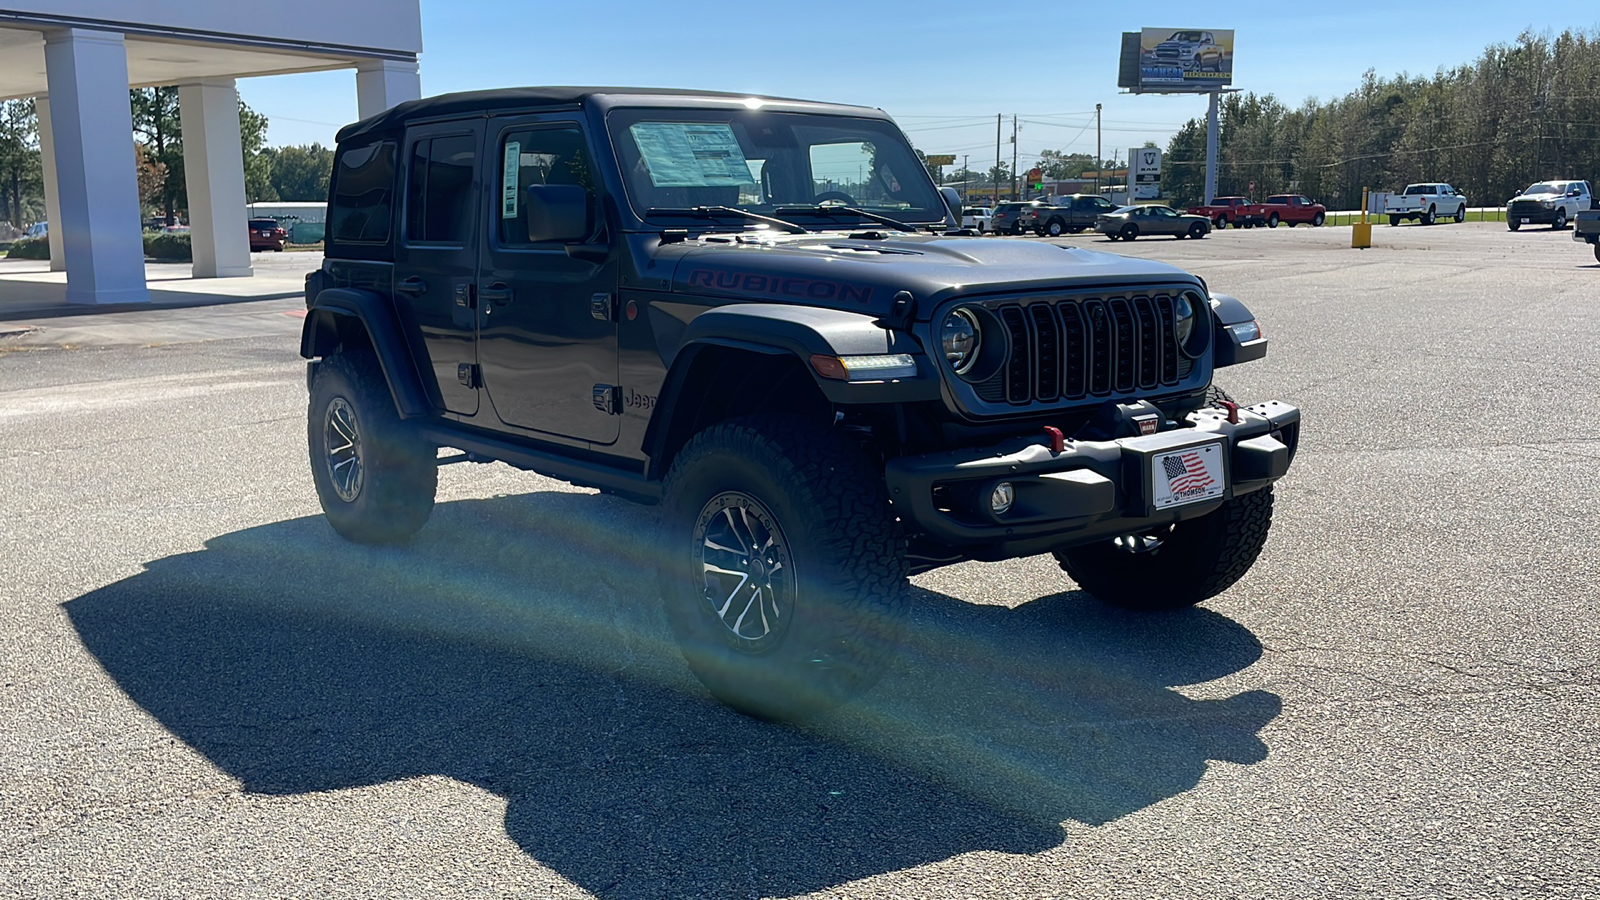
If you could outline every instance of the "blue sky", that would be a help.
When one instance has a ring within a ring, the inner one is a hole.
[[[995,114],[1004,114],[1002,154],[1009,164],[1011,115],[1023,119],[1017,140],[1024,171],[1042,148],[1094,153],[1093,106],[1102,103],[1105,155],[1153,140],[1162,145],[1186,119],[1205,115],[1204,97],[1122,96],[1115,85],[1120,33],[1147,27],[1231,28],[1236,31],[1235,86],[1297,105],[1309,97],[1331,98],[1357,87],[1363,72],[1426,74],[1472,60],[1490,43],[1509,42],[1525,29],[1544,31],[1600,27],[1600,8],[1593,2],[1494,3],[1256,2],[1132,6],[1072,4],[994,6],[969,2],[816,2],[785,4],[699,0],[693,3],[589,2],[558,3],[499,0],[422,0],[424,50],[420,67],[424,94],[520,85],[583,84],[683,87],[799,97],[881,107],[897,118],[919,150],[969,156],[974,170],[994,164]],[[243,100],[269,117],[271,144],[330,143],[337,128],[357,115],[353,71],[241,80]]]

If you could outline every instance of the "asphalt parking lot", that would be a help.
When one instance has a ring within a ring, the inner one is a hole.
[[[1600,264],[1567,234],[1473,223],[1374,228],[1374,249],[1350,250],[1348,228],[1224,230],[1203,240],[1064,238],[1058,244],[1168,260],[1249,304],[1273,341],[1268,359],[1221,372],[1217,381],[1242,400],[1280,399],[1302,407],[1305,429],[1265,553],[1244,581],[1199,609],[1149,617],[1107,610],[1079,592],[1048,558],[950,567],[917,577],[918,606],[897,667],[864,699],[805,729],[753,722],[712,703],[675,654],[649,578],[651,510],[498,465],[445,467],[433,520],[407,548],[363,548],[342,543],[320,517],[305,460],[305,386],[292,299],[261,301],[246,326],[160,340],[75,317],[69,350],[43,326],[0,345],[0,897],[1333,897],[1600,897],[1600,643]]]

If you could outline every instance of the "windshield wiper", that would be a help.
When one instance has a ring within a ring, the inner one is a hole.
[[[676,215],[700,218],[714,218],[733,216],[778,227],[791,234],[810,234],[810,230],[792,222],[751,212],[737,207],[723,206],[698,206],[685,208],[667,208],[653,207],[646,210],[646,217],[658,215]]]
[[[900,231],[915,233],[919,230],[916,227],[891,217],[848,206],[787,206],[775,208],[775,212],[787,214],[798,213],[824,214],[839,213],[849,213],[874,222],[887,225]]]

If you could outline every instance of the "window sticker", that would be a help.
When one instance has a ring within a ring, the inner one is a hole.
[[[521,157],[521,142],[509,141],[505,146],[503,168],[502,193],[502,219],[512,219],[518,217],[519,207],[519,168]]]
[[[630,126],[630,131],[647,169],[654,187],[711,187],[755,184],[750,168],[730,125],[723,123],[672,123],[642,122]]]

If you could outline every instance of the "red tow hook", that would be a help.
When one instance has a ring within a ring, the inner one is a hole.
[[[1049,440],[1052,452],[1058,454],[1064,452],[1064,434],[1059,428],[1052,426],[1044,426],[1044,431]]]
[[[1224,400],[1219,402],[1221,406],[1227,411],[1227,421],[1231,424],[1239,424],[1240,421],[1238,412],[1239,408],[1238,404],[1231,401]]]

